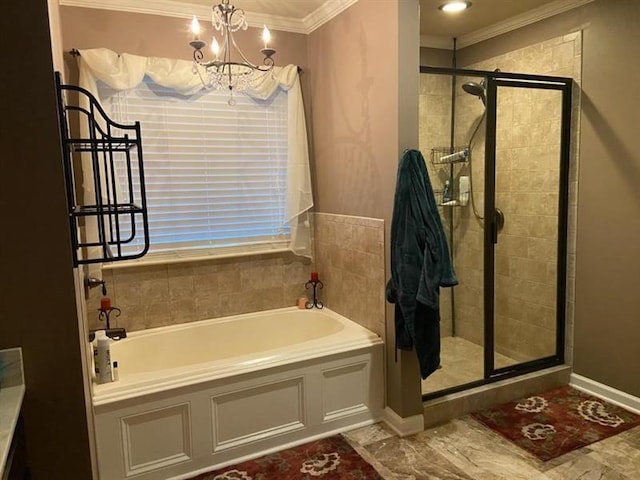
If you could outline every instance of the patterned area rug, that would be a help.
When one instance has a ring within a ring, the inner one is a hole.
[[[517,401],[472,414],[475,419],[541,460],[546,461],[557,457],[566,453],[617,434],[640,424],[640,416],[568,386],[565,386]]]
[[[192,480],[307,480],[313,479],[330,480],[382,480],[382,478],[371,465],[366,462],[346,441],[342,436],[337,435],[310,443],[264,456],[256,459],[230,466],[194,477]]]

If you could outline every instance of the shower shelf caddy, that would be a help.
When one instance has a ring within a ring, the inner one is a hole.
[[[457,146],[455,147],[436,147],[431,149],[430,156],[431,163],[434,165],[450,165],[458,163],[467,163],[469,156],[469,150],[467,146],[461,147]]]
[[[60,74],[56,72],[56,80],[59,122],[63,153],[63,164],[74,265],[121,261],[139,258],[147,253],[149,246],[148,218],[144,176],[142,147],[139,122],[129,125],[118,124],[109,118],[95,97],[88,91],[80,87],[62,84]],[[74,154],[76,162],[84,156],[83,165],[90,164],[93,172],[92,185],[96,196],[90,204],[79,204],[76,189],[80,179],[74,179]],[[74,126],[73,131],[82,131],[82,136],[72,136],[70,125]],[[84,237],[79,236],[81,224],[85,226]]]
[[[458,200],[459,194],[458,190],[455,186],[453,169],[455,165],[461,165],[469,163],[469,151],[468,146],[456,146],[452,147],[436,147],[431,149],[430,154],[430,160],[432,164],[438,168],[450,167],[448,178],[449,178],[451,191],[451,200],[444,201],[444,190],[434,190],[434,194],[437,205],[443,207],[459,207],[463,206]]]

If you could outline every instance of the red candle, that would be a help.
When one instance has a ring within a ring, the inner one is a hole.
[[[100,310],[103,311],[107,311],[111,309],[111,301],[109,297],[103,297],[100,302]]]
[[[318,272],[311,272],[311,281],[318,281]]]

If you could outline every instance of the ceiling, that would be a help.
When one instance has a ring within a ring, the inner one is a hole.
[[[472,0],[472,6],[465,11],[455,14],[443,12],[437,8],[446,0],[420,0],[420,31],[421,35],[446,37],[451,38],[463,36],[492,25],[546,4],[557,3],[553,0]]]
[[[421,46],[440,48],[451,48],[453,37],[457,38],[460,48],[515,29],[585,4],[595,0],[471,0],[472,7],[455,15],[440,11],[437,7],[448,0],[420,0],[420,22]],[[246,11],[250,26],[260,27],[265,24],[274,29],[308,34],[359,0],[230,0],[231,4]],[[212,6],[223,0],[59,0],[61,5],[79,6],[184,17],[195,15],[202,19],[210,18]],[[368,0],[367,8],[375,8],[375,3],[388,0]]]
[[[233,0],[229,2],[237,7],[249,12],[274,15],[292,18],[301,20],[306,17],[326,3],[335,2],[335,0]],[[173,0],[179,3],[211,6],[221,2],[214,0]]]

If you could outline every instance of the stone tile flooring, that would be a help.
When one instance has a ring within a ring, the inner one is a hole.
[[[344,434],[357,451],[378,470],[385,480],[601,480],[640,480],[640,426],[546,462],[542,462],[478,423],[466,416],[406,438],[397,437],[381,423],[352,431]]]
[[[484,348],[460,337],[443,337],[441,341],[441,368],[422,381],[422,394],[430,393],[452,387],[466,384],[483,378],[484,360]],[[495,360],[497,367],[508,366],[517,362],[503,355],[496,353]]]

